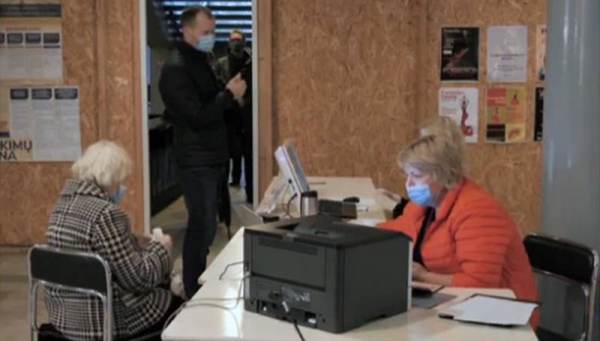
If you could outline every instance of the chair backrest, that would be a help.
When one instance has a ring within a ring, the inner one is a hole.
[[[564,281],[578,284],[582,288],[586,298],[585,325],[583,334],[586,339],[591,339],[592,328],[595,305],[595,294],[597,283],[599,260],[597,252],[587,246],[567,240],[549,236],[534,234],[530,234],[524,240],[525,249],[528,254],[530,262],[536,272]]]
[[[64,250],[44,245],[35,245],[30,249],[28,258],[29,276],[29,291],[30,329],[32,336],[39,331],[37,323],[37,290],[40,284],[56,286],[98,296],[103,300],[104,315],[103,330],[104,340],[109,341],[113,339],[112,330],[112,278],[110,269],[107,263],[98,254]]]
[[[106,262],[97,254],[63,250],[44,245],[35,245],[30,249],[29,256],[29,269],[31,278],[35,280],[40,280],[50,284],[93,291],[103,295],[107,295],[111,282],[110,270]]]
[[[569,241],[543,235],[531,234],[526,237],[524,242],[532,267],[549,275],[559,276],[572,281],[589,286],[596,280],[598,264],[598,256],[595,251],[586,246]]]

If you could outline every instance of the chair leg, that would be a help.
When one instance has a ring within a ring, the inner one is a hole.
[[[33,283],[30,279],[29,292],[29,321],[30,337],[31,341],[35,341],[37,334],[37,299],[38,283]]]
[[[232,235],[231,228],[230,224],[226,225],[227,228],[228,240],[231,240],[232,239]]]

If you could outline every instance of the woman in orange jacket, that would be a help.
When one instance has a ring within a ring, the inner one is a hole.
[[[465,177],[465,154],[464,139],[460,130],[450,118],[440,118],[421,128],[421,136],[402,151],[397,158],[406,175],[406,188],[411,201],[404,210],[404,214],[395,220],[383,223],[379,227],[406,233],[413,241],[413,280],[449,286],[487,288],[511,288],[518,299],[533,301],[537,299],[535,278],[519,232],[511,218],[498,202],[481,188]]]

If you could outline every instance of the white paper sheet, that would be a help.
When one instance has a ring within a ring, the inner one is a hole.
[[[34,136],[33,153],[35,161],[49,161],[56,160],[56,153],[60,146],[58,141],[59,137],[58,129],[60,124],[56,119],[54,104],[52,97],[53,88],[32,88],[32,111]]]
[[[10,133],[12,138],[24,139],[28,139],[32,137],[33,132],[31,128],[32,127],[31,106],[29,88],[15,88],[10,90]]]
[[[81,154],[80,123],[79,89],[75,87],[64,87],[55,89],[55,103],[56,117],[59,124],[57,131],[59,135],[58,140],[60,148],[60,152],[57,157],[61,160],[76,160]]]
[[[523,325],[527,324],[533,311],[538,305],[534,303],[524,302],[481,295],[476,295],[448,308],[440,312],[440,316],[446,316],[453,317],[454,320],[498,325]]]

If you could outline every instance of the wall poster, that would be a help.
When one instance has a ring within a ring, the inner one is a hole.
[[[527,94],[525,86],[512,86],[510,87],[492,87],[487,89],[487,109],[486,114],[487,118],[486,129],[486,141],[494,143],[506,143],[521,142],[525,140],[526,102]]]
[[[493,26],[488,29],[488,48],[487,55],[488,77],[488,82],[519,83],[525,83],[527,79],[527,26]]]
[[[477,81],[479,77],[479,28],[473,27],[449,27],[442,28],[441,51],[441,81]]]
[[[441,88],[439,92],[439,115],[449,117],[453,119],[461,129],[467,143],[477,143],[478,137],[478,88]]]

